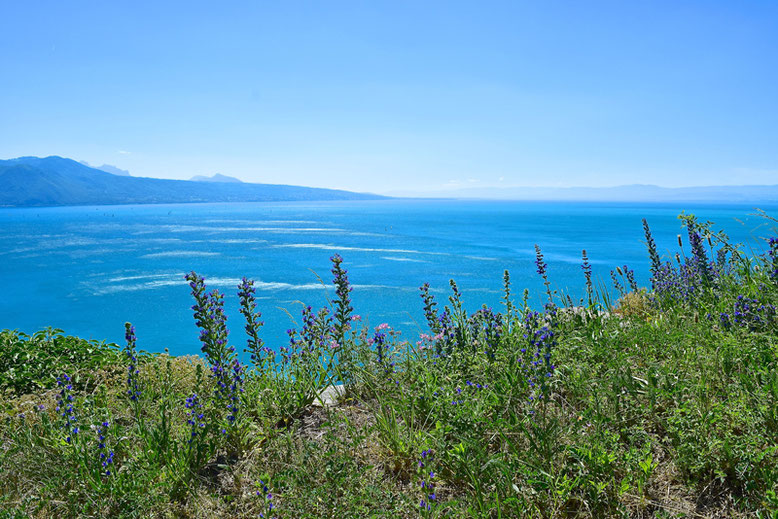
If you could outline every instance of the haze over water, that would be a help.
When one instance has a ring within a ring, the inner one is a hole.
[[[329,257],[341,253],[352,284],[355,313],[374,326],[386,321],[413,342],[426,330],[418,287],[428,281],[441,305],[447,300],[449,279],[456,279],[471,312],[483,304],[499,308],[504,268],[510,270],[516,301],[525,287],[531,290],[531,302],[540,307],[543,288],[534,263],[534,243],[540,244],[546,258],[553,287],[570,294],[576,302],[583,292],[584,281],[580,266],[581,249],[587,249],[596,277],[610,288],[609,271],[620,264],[635,269],[640,285],[646,284],[648,267],[640,218],[647,217],[661,252],[677,251],[677,234],[685,235],[676,216],[684,209],[726,231],[733,240],[761,249],[759,238],[768,234],[767,219],[751,216],[754,206],[686,206],[650,204],[387,200],[366,202],[210,204],[0,209],[0,328],[18,329],[30,333],[51,325],[73,335],[122,343],[125,320],[136,325],[140,349],[185,354],[199,353],[199,345],[190,307],[193,303],[183,275],[192,269],[205,277],[207,286],[225,292],[231,343],[241,350],[245,344],[242,317],[238,314],[237,285],[243,275],[256,280],[258,303],[265,324],[261,335],[273,349],[289,342],[285,331],[299,323],[301,301],[319,308],[333,295]]]

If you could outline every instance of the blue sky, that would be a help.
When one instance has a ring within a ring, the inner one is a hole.
[[[286,183],[380,192],[400,190],[423,192],[473,186],[606,186],[641,183],[669,186],[778,183],[778,2],[599,2],[581,2],[371,2],[127,2],[33,1],[3,2],[0,13],[0,157],[59,155],[128,169],[135,176],[179,178],[220,173],[255,182]]]

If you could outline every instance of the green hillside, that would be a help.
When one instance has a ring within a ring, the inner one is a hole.
[[[118,176],[85,165],[70,159],[53,156],[44,158],[28,157],[0,161],[0,206],[13,207],[41,206],[171,203],[218,202],[304,201],[345,200],[363,200],[384,198],[377,195],[336,190],[272,184],[201,182]]]

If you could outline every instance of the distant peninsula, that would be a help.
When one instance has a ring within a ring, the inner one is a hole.
[[[299,201],[369,200],[387,198],[378,195],[337,190],[286,185],[246,183],[220,175],[189,181],[134,177],[117,168],[120,173],[92,167],[74,160],[55,156],[45,158],[24,157],[0,161],[0,207],[30,207],[53,206],[222,202]]]

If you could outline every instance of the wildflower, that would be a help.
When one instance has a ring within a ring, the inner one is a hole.
[[[420,508],[424,511],[430,511],[436,503],[437,499],[435,492],[435,472],[431,470],[428,472],[421,470],[426,468],[423,460],[432,461],[432,450],[424,450],[421,455],[421,459],[419,463],[420,474],[422,478],[420,482],[420,488],[425,492],[425,496],[420,501]]]
[[[382,331],[388,328],[388,324],[384,323],[376,327],[374,335],[368,342],[371,345],[375,347],[378,365],[384,365],[385,361],[386,350],[385,346],[386,342],[386,334]]]
[[[691,266],[694,270],[696,274],[705,285],[710,282],[712,273],[709,264],[706,252],[700,234],[695,229],[693,222],[690,220],[687,224],[687,230],[692,251]]]
[[[495,352],[499,345],[502,336],[503,328],[503,321],[502,316],[484,305],[483,307],[473,314],[470,320],[471,334],[474,339],[473,344],[483,345],[484,349],[483,351],[491,361],[495,360]]]
[[[650,270],[652,274],[652,278],[660,269],[662,264],[658,253],[655,241],[653,237],[646,219],[642,219],[642,221],[649,255],[651,262],[651,266]]]
[[[548,395],[549,388],[548,381],[556,370],[556,366],[551,361],[553,349],[556,345],[556,308],[549,303],[544,314],[530,311],[525,315],[523,324],[524,328],[523,336],[527,345],[521,349],[521,354],[518,359],[517,366],[522,371],[531,391],[530,400],[534,400],[535,395],[540,399]]]
[[[730,329],[732,325],[731,322],[729,314],[723,312],[721,313],[720,314],[720,322],[723,328],[726,329]]]
[[[433,333],[437,333],[439,330],[438,314],[436,308],[437,304],[434,299],[434,296],[430,292],[430,287],[429,283],[424,283],[420,288],[422,300],[424,301],[424,313],[430,329]]]
[[[536,258],[535,262],[537,267],[537,273],[541,276],[544,281],[544,283],[549,300],[550,302],[553,299],[550,287],[550,282],[547,275],[547,266],[540,248],[537,244],[535,246]]]
[[[128,365],[127,389],[126,393],[131,401],[137,401],[141,394],[141,389],[139,379],[139,375],[138,360],[136,350],[136,341],[135,328],[129,322],[125,324],[125,333],[126,345],[124,350]]]
[[[188,439],[188,443],[191,444],[198,435],[200,430],[205,428],[204,416],[199,398],[197,394],[193,394],[185,400],[185,407],[187,410],[187,423],[190,427],[190,435]]]
[[[351,313],[354,309],[351,305],[350,293],[353,289],[349,283],[346,270],[342,268],[342,258],[339,254],[335,254],[330,259],[333,265],[331,272],[334,276],[333,280],[336,290],[334,336],[337,341],[342,343],[346,332]]]
[[[440,330],[432,339],[435,349],[435,353],[436,357],[443,357],[451,353],[453,346],[456,342],[456,332],[454,323],[452,323],[450,312],[447,306],[439,316],[437,328]]]
[[[184,277],[189,281],[196,304],[192,306],[196,323],[200,331],[200,339],[202,343],[202,349],[209,361],[220,360],[230,350],[227,346],[227,339],[226,316],[223,310],[223,296],[216,289],[207,294],[203,277],[191,272]]]
[[[261,489],[256,491],[256,496],[264,498],[264,511],[269,514],[276,508],[273,502],[273,495],[270,491],[268,487],[263,480],[259,480],[258,485]],[[259,515],[260,518],[265,518],[267,517],[264,512],[260,512]]]
[[[615,270],[611,270],[610,272],[610,276],[613,284],[619,294],[623,296],[625,294],[625,290],[616,276],[616,272]]]
[[[244,368],[236,356],[234,347],[229,346],[227,341],[228,335],[223,296],[216,290],[206,293],[204,278],[192,272],[184,276],[189,282],[196,303],[193,307],[195,320],[200,332],[200,339],[202,343],[202,350],[211,366],[211,375],[215,382],[214,397],[224,403],[227,412],[226,419],[231,426],[236,421],[240,402],[239,393],[244,392],[242,387]],[[247,279],[242,285],[247,310],[254,312],[251,303],[252,286]],[[254,324],[259,323],[254,319]]]
[[[238,287],[238,294],[240,302],[240,311],[246,321],[245,329],[248,336],[247,347],[246,351],[251,354],[251,361],[258,367],[263,367],[263,362],[265,350],[263,347],[264,342],[259,336],[259,330],[264,323],[260,319],[261,313],[256,310],[256,305],[254,281],[243,277]]]
[[[290,330],[288,332],[290,339],[290,348],[297,354],[308,355],[317,350],[328,346],[333,350],[333,342],[338,343],[331,336],[333,326],[331,317],[329,315],[329,310],[325,307],[314,313],[312,306],[305,306],[302,311],[302,327],[300,331]],[[350,329],[348,325],[343,331]]]
[[[762,304],[759,300],[749,298],[743,295],[739,295],[735,301],[733,307],[731,324],[754,331],[766,328],[776,320],[776,307],[770,304]],[[722,318],[722,325],[724,323]]]
[[[503,274],[503,282],[504,290],[503,303],[506,308],[506,327],[505,331],[508,332],[513,319],[513,303],[511,297],[511,291],[510,274],[508,270],[506,269]]]
[[[586,281],[586,285],[589,304],[590,306],[592,303],[593,292],[592,275],[592,268],[589,262],[587,254],[585,248],[582,252],[582,263],[581,267],[584,273]]]
[[[79,434],[73,401],[71,379],[66,373],[57,378],[57,384],[60,389],[57,399],[57,405],[56,410],[63,419],[62,427],[66,430],[67,434],[65,442],[72,443],[73,439]]]
[[[104,476],[110,476],[111,472],[110,468],[113,463],[114,452],[107,449],[106,444],[106,436],[108,432],[109,422],[106,421],[101,423],[101,425],[96,428],[97,439],[98,461],[101,463],[103,471],[102,472]]]

